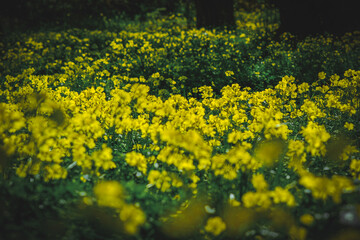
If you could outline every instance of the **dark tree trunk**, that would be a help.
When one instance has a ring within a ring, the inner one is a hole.
[[[223,27],[225,26],[232,29],[235,25],[234,12],[234,0],[195,0],[196,15],[197,21],[197,28],[212,28]]]
[[[313,34],[326,32],[338,35],[351,31],[359,30],[359,24],[360,24],[357,3],[358,0],[295,0],[290,1],[288,0],[271,0],[279,10],[281,23],[279,31],[280,33],[289,32],[294,34],[300,37],[304,37]]]

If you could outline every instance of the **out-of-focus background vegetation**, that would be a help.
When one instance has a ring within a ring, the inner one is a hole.
[[[38,0],[32,1],[18,0],[6,1],[1,8],[1,23],[2,31],[6,33],[17,30],[35,29],[39,27],[54,27],[58,26],[65,27],[86,27],[90,28],[99,27],[101,24],[103,16],[112,16],[120,14],[130,18],[140,17],[159,8],[166,9],[167,13],[172,12],[179,11],[182,6],[182,1],[170,1],[162,0],[148,1],[136,0],[132,1],[128,0],[66,0],[62,1],[54,0]]]
[[[0,9],[1,19],[1,29],[3,34],[17,30],[22,31],[47,26],[60,27],[80,27],[95,28],[101,26],[103,22],[103,16],[111,17],[120,15],[129,19],[144,20],[148,14],[157,11],[165,15],[176,13],[181,13],[186,17],[189,25],[193,24],[197,17],[197,27],[210,27],[215,22],[214,26],[225,25],[231,25],[231,21],[235,12],[240,10],[251,11],[264,5],[275,8],[280,12],[281,23],[280,32],[288,31],[296,33],[302,36],[309,34],[325,32],[340,34],[350,31],[359,30],[359,19],[357,11],[357,0],[319,0],[315,1],[309,0],[295,0],[291,1],[281,0],[228,0],[224,1],[210,0],[174,0],[170,1],[164,0],[65,0],[61,1],[53,0],[35,0],[31,1],[21,0],[6,0],[2,5]],[[211,14],[211,18],[207,14]]]
[[[144,18],[148,12],[152,12],[159,8],[168,14],[172,12],[184,11],[183,8],[185,1],[176,1],[156,0],[152,1],[134,0],[66,0],[62,1],[54,0],[38,0],[32,1],[18,0],[6,1],[0,9],[1,17],[1,29],[4,34],[15,31],[24,31],[30,28],[35,29],[45,27],[57,27],[61,28],[72,27],[77,27],[98,28],[103,22],[103,16],[110,16],[120,15],[132,19]]]

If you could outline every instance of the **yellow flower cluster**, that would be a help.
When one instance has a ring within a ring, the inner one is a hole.
[[[290,207],[294,207],[296,204],[294,196],[286,189],[284,189],[278,186],[272,191],[268,191],[268,185],[264,178],[263,174],[259,174],[252,177],[252,183],[257,192],[248,192],[243,195],[242,200],[245,207],[249,208],[253,207],[257,207],[263,209],[267,209],[273,205],[271,204],[279,204],[283,203]]]
[[[308,125],[305,127],[303,127],[301,132],[305,139],[307,143],[306,150],[311,153],[312,156],[323,156],[325,155],[326,151],[325,143],[330,139],[330,135],[326,130],[324,126],[320,126],[314,122],[308,122]]]
[[[214,98],[211,87],[203,87],[199,89],[204,99],[198,100],[193,98],[187,99],[179,95],[171,95],[166,101],[149,93],[149,87],[139,82],[119,88],[112,89],[108,97],[102,87],[90,87],[80,92],[72,91],[68,87],[60,86],[52,90],[48,88],[49,84],[62,81],[49,77],[33,75],[34,69],[29,69],[14,77],[8,77],[9,90],[3,90],[2,94],[11,104],[1,103],[3,119],[16,118],[11,126],[7,123],[2,124],[2,137],[7,149],[18,152],[22,157],[17,172],[20,176],[33,175],[43,172],[46,180],[66,177],[67,171],[65,167],[70,156],[73,160],[72,166],[80,166],[86,181],[86,176],[117,167],[112,160],[112,150],[105,144],[98,144],[99,139],[114,141],[119,137],[106,133],[112,129],[120,135],[138,132],[142,138],[149,138],[152,142],[142,147],[137,145],[136,149],[148,149],[158,152],[154,157],[158,161],[177,169],[183,177],[193,176],[192,171],[211,171],[216,175],[231,180],[237,178],[239,171],[248,170],[255,171],[263,166],[271,166],[279,160],[286,148],[286,155],[289,159],[289,167],[300,170],[310,156],[326,156],[326,143],[331,138],[324,125],[317,123],[319,119],[332,119],[331,110],[320,101],[322,92],[312,100],[305,99],[301,105],[296,105],[292,99],[303,93],[291,77],[286,77],[273,89],[252,93],[246,88],[242,89],[237,83],[222,89],[222,97]],[[144,155],[134,152],[126,154],[125,161],[131,166],[135,166],[145,176],[151,164]],[[339,110],[346,114],[353,115],[358,103],[354,99],[350,100],[334,88],[333,92],[339,104]],[[301,121],[303,115],[308,116],[308,122],[297,132],[304,137],[305,141],[288,139],[294,128],[293,123],[285,122],[291,119]],[[350,87],[358,83],[358,73],[350,70],[345,73]],[[346,160],[358,151],[354,146],[347,146],[340,158]],[[214,151],[224,140],[231,144],[225,153]],[[28,85],[21,87],[12,87],[21,81],[28,81]],[[344,129],[353,129],[355,125],[347,120]],[[19,133],[20,128],[25,128],[30,133]],[[339,81],[337,77],[330,77],[331,82]],[[331,96],[329,90],[324,96]],[[282,103],[288,99],[289,105]]]
[[[179,177],[178,177],[173,173],[168,173],[168,172],[164,170],[161,172],[157,170],[151,170],[149,173],[148,178],[149,184],[155,185],[155,186],[163,192],[167,191],[171,186],[175,187],[179,187],[183,186],[183,183]]]
[[[0,147],[1,158],[0,163],[0,171],[3,172],[7,168],[11,166],[10,160],[12,155],[16,152],[16,146],[21,139],[17,138],[16,136],[11,134],[19,130],[25,126],[25,119],[22,113],[16,110],[13,106],[2,103],[0,103],[0,141],[2,144]]]
[[[12,94],[7,95],[12,102],[17,105],[1,103],[3,111],[0,116],[13,120],[12,126],[7,126],[7,137],[3,136],[5,144],[12,140],[12,146],[7,149],[14,151],[20,156],[19,161],[19,166],[16,171],[19,176],[36,175],[41,173],[45,180],[66,178],[67,174],[66,164],[70,164],[73,168],[76,165],[81,167],[84,174],[93,173],[98,174],[99,169],[107,170],[116,167],[112,160],[112,150],[103,143],[99,150],[91,152],[88,149],[95,149],[97,140],[105,134],[104,130],[96,119],[96,115],[91,114],[87,111],[76,110],[73,106],[75,101],[71,99],[67,105],[67,98],[59,100],[59,95],[65,92],[70,93],[66,88],[60,88],[56,91],[43,92],[47,88],[41,88],[41,93],[37,93],[32,87],[27,86]],[[73,163],[66,162],[70,155],[73,159]],[[28,131],[20,133],[19,129],[25,129]],[[5,112],[12,109],[13,113],[8,114]],[[5,123],[1,126],[6,126]]]
[[[238,177],[239,170],[250,170],[254,171],[258,169],[261,165],[261,163],[257,162],[250,154],[247,150],[251,147],[251,144],[243,145],[237,145],[227,152],[229,153],[213,155],[212,159],[212,169],[215,175],[220,175],[227,179],[231,180]]]
[[[181,91],[187,83],[189,76],[182,76],[172,79],[165,76],[165,72],[183,72],[176,67],[166,66],[157,68],[157,63],[173,57],[179,62],[183,61],[184,46],[190,47],[193,40],[204,42],[204,48],[210,49],[210,55],[203,54],[201,48],[190,50],[199,55],[199,59],[217,56],[215,43],[228,39],[229,31],[221,34],[204,30],[180,31],[176,34],[149,29],[149,31],[137,33],[124,31],[118,33],[93,31],[85,33],[101,40],[103,53],[88,51],[90,39],[77,37],[67,32],[49,33],[49,41],[60,42],[56,47],[50,47],[33,37],[5,52],[3,58],[10,62],[9,69],[19,69],[13,72],[6,70],[0,73],[0,77],[5,80],[0,86],[0,171],[5,173],[13,169],[19,177],[36,176],[46,181],[76,177],[84,181],[107,177],[116,171],[109,171],[120,165],[133,175],[138,176],[146,188],[145,194],[164,194],[175,193],[177,197],[190,189],[191,195],[198,195],[198,186],[213,187],[223,183],[225,191],[243,192],[230,198],[232,205],[245,207],[232,215],[245,225],[247,220],[255,219],[255,210],[268,210],[279,205],[293,207],[301,203],[285,185],[298,178],[293,185],[311,190],[313,198],[325,200],[331,197],[335,203],[340,203],[342,194],[355,190],[353,179],[360,179],[359,146],[347,141],[338,157],[343,161],[328,163],[329,143],[339,133],[353,137],[358,131],[360,71],[347,70],[342,78],[338,75],[328,76],[323,72],[318,74],[319,81],[313,84],[303,83],[299,85],[294,77],[286,76],[275,86],[262,91],[256,91],[238,84],[227,85],[217,94],[210,85],[193,88],[197,98]],[[145,221],[145,215],[137,206],[126,203],[122,186],[115,182],[101,182],[94,189],[98,205],[115,209],[124,225],[125,231],[133,235]],[[234,231],[236,224],[228,221],[231,217],[210,217],[205,225],[205,231],[216,237],[225,231]],[[331,172],[327,178],[312,167],[317,164],[326,169],[327,164],[338,164],[343,176]],[[212,70],[231,83],[238,75],[233,71],[211,66]],[[190,222],[199,225],[204,218],[202,203],[189,208],[201,216]],[[306,234],[305,230],[294,225],[287,230],[302,240]],[[183,224],[192,231],[193,227],[186,223],[191,214],[187,213],[186,217],[178,219],[177,224]],[[300,220],[305,225],[311,225],[313,219],[306,214]],[[248,44],[252,37],[242,33],[240,44]],[[145,77],[135,74],[139,67],[150,70]],[[246,28],[262,29],[266,27],[252,21]],[[266,180],[262,173],[268,170],[277,175]],[[286,173],[291,175],[282,182],[276,180]],[[180,227],[169,223],[169,229],[176,231]],[[232,48],[236,43],[232,37],[227,43]],[[193,62],[193,68],[201,67],[202,62]],[[223,58],[233,58],[230,52],[225,52]],[[256,76],[263,74],[260,70],[254,69]],[[58,54],[63,54],[61,60],[54,58]],[[255,190],[250,192],[250,181]],[[242,60],[234,57],[240,66]],[[66,41],[74,43],[69,47]],[[38,70],[43,64],[45,69]]]
[[[307,117],[312,121],[313,121],[317,118],[322,118],[326,116],[326,114],[321,111],[316,105],[315,103],[310,100],[306,99],[305,98],[303,105],[302,104],[301,109],[305,114],[306,112]]]
[[[207,222],[205,227],[205,231],[210,233],[215,236],[221,235],[220,234],[226,229],[226,225],[221,218],[222,217],[211,217],[213,218],[209,218]]]
[[[146,175],[147,169],[147,162],[145,157],[140,153],[135,152],[131,152],[126,154],[126,158],[125,159],[127,163],[131,166],[136,166],[140,172],[141,172],[145,175]]]
[[[289,168],[293,168],[295,170],[302,169],[303,163],[306,162],[307,158],[306,159],[305,144],[303,141],[297,140],[290,140],[288,144],[288,150],[286,154],[287,157],[289,157],[289,162],[288,164]]]
[[[360,179],[360,160],[353,159],[351,162],[350,167],[351,174],[352,174],[355,179]]]
[[[346,177],[335,175],[330,179],[325,177],[317,177],[310,173],[305,173],[300,177],[299,183],[305,187],[310,190],[314,198],[319,199],[326,200],[330,195],[335,203],[341,203],[341,195],[345,192],[350,192],[354,190],[354,185],[352,180]]]

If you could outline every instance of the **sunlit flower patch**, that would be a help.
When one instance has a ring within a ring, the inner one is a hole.
[[[243,238],[254,239],[315,239],[314,231],[318,231],[329,221],[337,221],[347,227],[359,226],[360,135],[359,112],[360,71],[352,69],[336,74],[317,73],[316,79],[298,79],[289,75],[282,76],[277,83],[258,80],[268,77],[264,65],[280,64],[280,58],[296,57],[296,53],[285,53],[285,49],[268,45],[273,58],[257,56],[255,51],[241,59],[241,54],[252,49],[250,43],[254,36],[229,32],[175,29],[173,35],[162,31],[131,32],[85,31],[39,33],[9,46],[4,52],[0,87],[0,170],[5,182],[9,179],[45,184],[74,183],[72,201],[80,219],[93,219],[100,228],[120,236],[140,238],[229,239]],[[256,57],[264,58],[247,74],[255,79],[262,90],[251,88],[248,83],[252,79],[241,79],[240,69],[234,66]],[[186,67],[191,55],[192,67],[206,74],[212,72],[216,78],[207,80],[194,78]],[[342,220],[342,211],[353,214],[353,219]],[[313,48],[312,42],[299,43],[299,48]],[[184,66],[168,63],[168,58],[174,58]],[[232,65],[222,65],[226,59],[231,59]],[[260,26],[248,24],[246,28],[256,29]],[[213,65],[202,66],[214,58]],[[359,231],[353,231],[353,236],[359,236]]]

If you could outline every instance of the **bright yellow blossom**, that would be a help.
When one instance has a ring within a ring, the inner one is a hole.
[[[317,124],[313,122],[309,122],[307,126],[306,127],[302,127],[302,131],[301,132],[303,135],[307,143],[308,143],[306,149],[309,152],[314,156],[320,156],[318,155],[324,156],[326,152],[325,144],[324,143],[328,141],[330,137],[330,135],[326,130],[324,126],[320,125]]]
[[[267,191],[268,187],[268,185],[264,178],[265,177],[261,174],[258,174],[253,176],[251,181],[254,187],[258,192]]]
[[[234,72],[232,71],[225,71],[225,74],[227,77],[235,75],[234,74]]]
[[[352,123],[348,123],[347,121],[344,125],[344,127],[350,131],[354,129],[354,124]]]
[[[318,78],[321,80],[325,79],[326,75],[326,73],[325,72],[322,72],[318,73]]]
[[[146,175],[147,169],[147,161],[145,157],[145,156],[140,153],[135,152],[131,152],[126,154],[125,161],[131,166],[136,166],[140,172],[141,172],[145,175]]]

